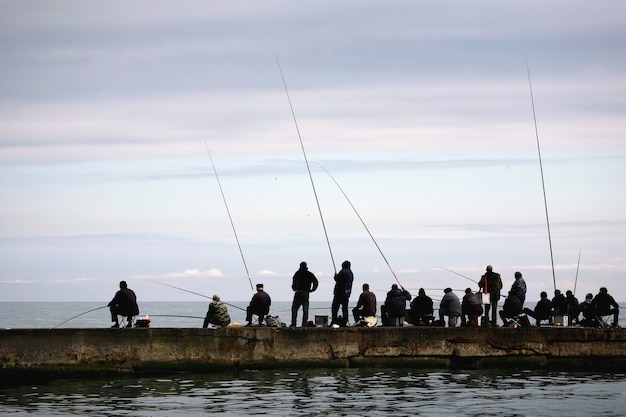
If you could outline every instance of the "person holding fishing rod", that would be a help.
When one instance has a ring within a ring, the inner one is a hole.
[[[226,326],[230,324],[231,320],[226,304],[222,302],[219,295],[214,294],[205,318],[203,324],[203,328],[207,328],[209,324],[217,326]]]
[[[486,273],[481,278],[478,284],[480,290],[482,290],[483,294],[489,294],[490,298],[490,302],[485,304],[485,317],[489,322],[489,314],[491,309],[491,316],[490,325],[493,327],[497,327],[497,307],[500,296],[500,292],[502,288],[502,282],[500,274],[494,271],[491,265],[486,266]]]
[[[348,304],[354,278],[353,273],[351,270],[351,262],[346,260],[342,264],[342,268],[334,277],[335,282],[334,291],[334,296],[331,308],[332,320],[332,325],[335,325],[344,327],[347,325],[348,317]],[[339,320],[338,312],[340,305],[342,308],[342,318]]]
[[[133,316],[137,316],[139,314],[139,310],[134,291],[128,288],[126,281],[121,281],[119,284],[120,290],[116,292],[114,297],[108,305],[110,307],[111,317],[111,321],[115,323],[111,328],[119,328],[118,314],[119,315],[126,317],[127,321],[126,327],[132,327],[132,320]]]
[[[293,276],[291,289],[294,291],[294,296],[291,309],[292,316],[291,319],[291,327],[296,327],[297,318],[297,314],[300,307],[303,309],[302,327],[306,327],[309,326],[308,320],[309,304],[309,294],[317,289],[319,284],[318,280],[313,273],[308,270],[307,263],[303,261]]]

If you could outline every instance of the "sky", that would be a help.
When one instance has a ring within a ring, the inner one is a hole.
[[[333,274],[349,259],[355,276],[352,304],[366,281],[381,300],[392,284],[399,282],[415,296],[421,286],[434,298],[440,298],[444,288],[473,289],[488,264],[501,274],[506,291],[513,282],[514,271],[521,271],[528,285],[527,300],[538,300],[540,291],[573,290],[579,299],[605,285],[618,302],[626,299],[626,3],[619,1],[297,1],[60,1],[0,0],[0,301],[109,301],[123,279],[142,301],[197,301],[216,293],[231,301],[249,300],[255,283],[261,283],[276,302],[292,299],[291,278],[303,260],[321,282],[311,301],[332,300]]]

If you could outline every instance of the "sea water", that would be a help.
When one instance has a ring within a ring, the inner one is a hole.
[[[48,383],[0,390],[0,416],[144,416],[148,417],[221,415],[234,417],[256,415],[305,416],[474,416],[624,416],[626,412],[626,375],[622,373],[591,373],[527,371],[428,371],[395,369],[307,369],[224,372],[213,374],[179,374],[166,377],[83,380],[59,380]]]
[[[622,368],[611,372],[566,372],[507,370],[468,371],[360,368],[354,369],[320,369],[243,370],[203,374],[183,373],[158,377],[57,380],[47,383],[0,389],[0,416],[202,416],[216,414],[227,416],[258,415],[306,416],[459,416],[626,416],[626,374]],[[98,303],[10,303],[0,303],[0,328],[94,328],[111,326],[108,310]],[[141,314],[152,315],[151,327],[201,327],[208,303],[202,302],[147,302],[140,304]],[[290,321],[290,302],[273,303],[271,314],[279,316],[284,323]],[[329,303],[312,303],[310,317],[330,314]],[[246,314],[237,308],[229,307],[233,321],[243,322]],[[243,309],[247,303],[231,303]]]

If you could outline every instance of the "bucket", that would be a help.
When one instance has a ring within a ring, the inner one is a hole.
[[[314,322],[316,327],[327,327],[328,325],[328,316],[319,315],[315,315],[315,322]]]
[[[563,316],[557,315],[559,316],[553,316],[553,320],[552,320],[554,325],[557,326],[567,327],[568,325],[568,321],[569,317],[567,316]]]
[[[479,292],[477,293],[480,300],[480,303],[484,305],[486,304],[490,304],[490,294],[488,293]]]

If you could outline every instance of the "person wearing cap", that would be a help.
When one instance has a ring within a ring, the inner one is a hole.
[[[478,295],[472,292],[471,288],[466,288],[461,305],[462,311],[461,322],[462,320],[462,325],[466,325],[470,327],[479,327],[478,318],[480,316],[483,314],[483,308],[480,302]]]
[[[579,306],[580,313],[582,313],[583,319],[578,323],[585,327],[598,327],[599,324],[596,315],[595,309],[592,304],[593,298],[593,293],[587,293],[585,299]]]
[[[485,318],[489,320],[490,312],[491,310],[491,318],[490,323],[492,327],[497,327],[497,307],[500,296],[500,292],[502,288],[502,283],[500,273],[494,272],[491,265],[486,266],[486,273],[481,278],[478,284],[483,293],[490,293],[490,303],[485,305]]]
[[[536,320],[536,326],[539,327],[542,320],[548,320],[551,325],[552,318],[552,302],[548,297],[547,292],[543,291],[540,294],[540,299],[533,310],[524,307],[523,312]]]
[[[346,326],[348,319],[348,304],[354,278],[351,268],[351,262],[346,260],[342,264],[342,269],[334,275],[335,284],[333,292],[334,295],[331,307],[332,321],[332,325]],[[341,306],[343,316],[339,320],[338,311]]]
[[[618,327],[619,307],[618,303],[614,299],[608,292],[607,287],[601,287],[598,294],[594,297],[591,304],[594,308],[597,316],[604,316],[613,315],[613,327]]]
[[[212,302],[210,304],[203,324],[203,328],[207,328],[209,324],[217,326],[226,326],[230,324],[231,318],[230,318],[226,304],[220,299],[219,295],[215,294],[212,298]]]
[[[246,310],[246,319],[247,323],[246,326],[252,326],[252,320],[254,315],[258,316],[258,324],[262,326],[264,318],[269,314],[271,303],[271,298],[268,293],[265,292],[263,284],[257,284],[256,286],[257,292],[253,296],[249,305]]]
[[[297,317],[297,312],[301,306],[303,310],[302,327],[306,327],[308,324],[309,300],[309,294],[317,289],[319,284],[318,280],[313,273],[308,270],[307,263],[303,261],[293,276],[291,289],[294,291],[294,296],[291,309],[292,316],[291,321],[291,327],[296,327]]]
[[[461,323],[460,322],[460,317],[462,312],[461,305],[460,301],[457,295],[453,292],[451,288],[444,289],[444,294],[445,294],[440,303],[439,312],[439,321],[445,325],[444,316],[448,316],[448,327],[459,327]]]
[[[567,290],[566,293],[567,309],[567,313],[569,320],[570,325],[576,323],[578,323],[579,319],[578,317],[580,312],[579,307],[579,302],[577,298],[576,298],[571,290]]]
[[[108,307],[110,307],[111,319],[114,323],[112,327],[117,329],[119,326],[118,315],[126,317],[127,321],[126,327],[132,327],[132,320],[133,316],[137,316],[139,314],[139,310],[134,291],[128,288],[126,281],[120,281],[119,286],[120,290],[117,291],[113,299],[108,303]]]

